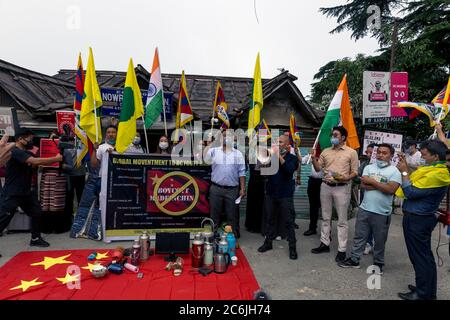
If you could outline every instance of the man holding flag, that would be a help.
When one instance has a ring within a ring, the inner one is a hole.
[[[324,175],[320,193],[322,212],[321,239],[321,243],[319,247],[312,249],[312,253],[317,254],[330,251],[329,245],[330,241],[331,223],[333,203],[338,215],[338,239],[339,243],[338,252],[335,258],[336,262],[341,262],[346,258],[346,254],[348,235],[348,227],[347,216],[350,203],[352,180],[357,176],[358,168],[358,157],[357,153],[354,149],[359,148],[359,143],[353,119],[348,91],[346,75],[345,75],[331,103],[324,120],[319,133],[318,140],[319,148],[323,151],[318,158],[313,154],[312,159],[312,163],[316,172],[323,170]],[[318,152],[313,148],[313,153]]]

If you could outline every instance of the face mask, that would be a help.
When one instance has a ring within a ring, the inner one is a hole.
[[[26,145],[25,146],[26,149],[29,150],[33,149],[34,146],[33,141],[28,141]]]
[[[116,139],[109,139],[108,142],[109,144],[114,146],[116,142]]]
[[[141,138],[137,137],[135,137],[133,141],[134,146],[135,145],[139,145],[141,142]]]
[[[238,145],[237,146],[237,142],[234,142],[233,144],[233,148],[236,149],[237,149]]]
[[[427,164],[425,159],[424,158],[420,158],[418,162],[420,166],[425,166]]]
[[[160,142],[159,145],[160,149],[165,150],[168,148],[168,142]]]
[[[377,166],[380,168],[384,168],[388,166],[389,166],[389,162],[388,161],[380,160],[376,160]]]
[[[280,149],[279,151],[281,156],[284,156],[287,152],[287,150],[285,149]]]
[[[332,137],[330,141],[332,145],[338,145],[340,143],[338,138],[334,137]]]
[[[234,140],[230,139],[226,139],[225,141],[225,145],[228,147],[233,147],[234,144]]]

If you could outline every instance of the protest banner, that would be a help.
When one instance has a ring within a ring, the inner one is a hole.
[[[174,160],[167,156],[149,155],[122,155],[113,153],[108,156],[107,170],[103,170],[101,196],[100,196],[104,237],[105,241],[134,239],[145,230],[151,233],[166,231],[193,232],[201,230],[201,221],[209,216],[208,192],[210,183],[211,171],[210,166],[194,160]]]

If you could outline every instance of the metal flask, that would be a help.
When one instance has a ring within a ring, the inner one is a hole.
[[[217,252],[222,253],[224,254],[228,252],[228,242],[226,238],[227,235],[225,234],[224,233],[221,237],[217,247]]]
[[[216,253],[214,256],[214,272],[217,273],[224,273],[227,271],[228,265],[230,264],[231,258],[230,260],[230,256],[228,253],[222,254],[224,253]]]
[[[194,236],[194,240],[193,240],[191,253],[192,257],[192,266],[195,270],[196,269],[200,268],[203,260],[204,252],[204,241],[200,232]]]
[[[141,260],[145,261],[148,260],[149,256],[149,251],[150,245],[149,236],[145,230],[141,236],[140,236],[139,240],[141,248],[140,255]]]
[[[204,253],[203,266],[204,268],[213,269],[214,260],[214,252],[213,247],[210,243],[206,242],[204,248]]]

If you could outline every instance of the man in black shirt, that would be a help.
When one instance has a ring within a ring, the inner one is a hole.
[[[7,162],[6,167],[5,185],[0,196],[0,234],[8,226],[17,208],[20,207],[26,214],[32,218],[32,224],[30,246],[48,247],[50,245],[41,238],[40,229],[41,211],[40,204],[37,198],[37,194],[31,192],[32,170],[32,166],[49,165],[53,163],[62,161],[62,157],[60,154],[51,158],[36,158],[30,151],[33,147],[33,133],[28,130],[21,129],[15,134],[16,147],[11,150],[11,159]]]
[[[297,169],[299,161],[296,156],[289,153],[289,138],[284,135],[278,138],[278,146],[279,152],[275,150],[278,156],[279,168],[276,174],[269,176],[266,190],[266,194],[264,202],[264,211],[267,233],[264,244],[257,250],[260,252],[265,252],[272,249],[272,243],[277,235],[276,225],[275,221],[277,217],[283,221],[286,221],[287,237],[289,244],[289,258],[295,260],[297,257],[295,231],[295,212],[293,212],[293,196],[295,189],[295,182],[293,178],[293,174]]]

